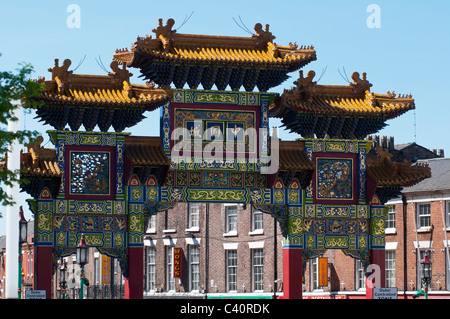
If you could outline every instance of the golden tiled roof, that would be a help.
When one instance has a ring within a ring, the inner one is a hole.
[[[135,166],[170,166],[170,161],[164,152],[162,146],[162,142],[160,137],[152,137],[130,136],[125,136],[125,153],[126,157],[130,160],[131,164]]]
[[[262,49],[252,48],[251,42],[241,47],[229,47],[223,46],[215,47],[211,47],[210,44],[204,47],[197,45],[192,45],[199,38],[188,35],[180,34],[174,38],[177,45],[173,47],[171,51],[167,52],[145,42],[138,42],[131,52],[125,51],[117,51],[114,57],[117,61],[126,62],[130,65],[133,65],[134,52],[138,50],[142,53],[150,55],[156,58],[172,61],[183,62],[193,61],[197,63],[226,64],[264,65],[279,66],[281,67],[288,66],[290,70],[295,70],[302,62],[315,56],[315,50],[311,47],[303,47],[299,50],[293,50],[289,47],[285,47],[270,43],[269,42],[266,49]],[[179,43],[179,39],[186,41],[186,44]],[[158,43],[160,39],[153,39]],[[291,51],[293,54],[286,54]]]
[[[58,59],[55,59],[55,67],[48,70],[52,73],[52,78],[49,82],[42,79],[38,80],[46,84],[46,88],[40,96],[40,100],[48,103],[68,105],[105,106],[115,106],[119,107],[128,106],[141,106],[145,107],[149,110],[159,107],[160,103],[170,99],[171,93],[160,89],[156,89],[150,85],[139,85],[130,83],[130,76],[133,75],[127,71],[125,66],[121,70],[116,62],[111,63],[112,72],[107,75],[90,75],[72,74],[72,71],[68,71],[71,61],[66,59],[61,67],[58,64]]]
[[[93,105],[138,106],[147,106],[152,109],[159,102],[167,100],[168,96],[166,92],[154,93],[156,92],[144,92],[147,88],[142,85],[129,84],[125,81],[122,88],[104,88],[85,86],[69,89],[65,93],[56,92],[54,83],[46,82],[48,90],[41,95],[41,100],[52,103],[72,105]]]
[[[40,117],[42,121],[53,126],[56,130],[64,130],[68,124],[73,131],[78,131],[82,124],[86,131],[93,131],[97,125],[102,132],[108,131],[111,125],[118,133],[144,119],[143,113],[157,109],[172,98],[172,92],[160,89],[155,89],[154,84],[138,85],[130,83],[131,74],[124,64],[122,69],[116,61],[111,62],[112,71],[107,75],[80,75],[68,70],[71,64],[69,59],[64,60],[63,65],[59,67],[59,61],[55,58],[55,67],[48,69],[52,74],[52,79],[46,82],[44,77],[37,81],[45,84],[45,88],[37,99],[41,102],[36,108],[37,117]]]
[[[280,99],[278,105],[273,104],[271,108],[271,114],[275,117],[282,117],[288,109],[293,109],[299,112],[314,114],[322,114],[342,116],[381,116],[386,119],[390,119],[396,117],[405,112],[415,108],[414,101],[411,95],[397,95],[388,91],[387,94],[378,94],[370,92],[371,84],[366,80],[364,72],[362,80],[356,71],[352,75],[353,82],[347,86],[335,85],[317,85],[313,80],[315,74],[314,71],[309,71],[307,77],[303,77],[303,72],[300,70],[300,77],[298,81],[294,82],[297,86],[289,90],[285,90]]]
[[[130,49],[117,49],[113,59],[120,62],[126,62],[129,67],[139,62],[135,60],[137,52],[150,55],[158,59],[182,62],[192,61],[200,63],[237,64],[244,64],[249,66],[262,65],[289,66],[290,71],[298,69],[299,64],[316,59],[316,52],[312,46],[304,46],[298,47],[295,43],[288,46],[281,46],[272,42],[275,38],[269,30],[269,25],[264,31],[260,23],[255,25],[255,34],[250,37],[216,36],[204,35],[180,34],[171,28],[174,24],[173,18],[168,20],[166,26],[162,26],[162,21],[160,18],[160,25],[154,30],[155,38],[150,35],[146,37],[139,37]]]
[[[56,150],[44,148],[39,145],[43,142],[43,138],[40,136],[36,138],[36,143],[30,143],[25,145],[29,150],[25,153],[21,152],[21,169],[25,170],[24,174],[29,177],[33,176],[38,177],[60,177],[62,173],[57,163],[56,158]]]
[[[367,156],[367,171],[371,178],[375,180],[378,186],[411,186],[427,178],[431,177],[431,170],[427,163],[417,163],[413,165],[411,162],[406,162],[400,163],[391,161],[392,154],[391,154],[380,147],[376,147],[376,156]]]
[[[316,59],[316,52],[312,46],[299,46],[291,43],[287,46],[282,46],[272,42],[275,38],[269,30],[268,24],[264,29],[260,23],[255,25],[255,33],[250,37],[220,36],[181,34],[172,29],[175,22],[170,18],[164,26],[161,19],[159,26],[153,30],[155,36],[138,37],[130,49],[117,49],[114,55],[113,60],[131,67],[139,68],[144,78],[158,84],[164,88],[168,88],[173,83],[176,88],[181,89],[187,84],[192,89],[197,89],[201,83],[204,90],[211,90],[214,85],[220,90],[225,90],[229,84],[232,91],[239,91],[242,85],[246,91],[253,91],[256,86],[261,91],[267,91],[271,88],[279,85],[288,78],[287,73],[297,70]]]

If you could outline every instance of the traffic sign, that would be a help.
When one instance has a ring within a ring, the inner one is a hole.
[[[373,299],[397,299],[397,295],[398,293],[397,288],[374,288],[373,291]]]
[[[26,290],[25,293],[25,299],[46,299],[46,290]]]

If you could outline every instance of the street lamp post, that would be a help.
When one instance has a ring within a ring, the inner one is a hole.
[[[421,275],[423,284],[423,288],[420,290],[415,294],[413,296],[414,299],[422,295],[422,293],[425,297],[425,299],[428,299],[428,288],[430,284],[432,276],[432,265],[431,261],[430,261],[427,253],[425,253],[425,255],[422,261],[420,262],[421,266]]]
[[[432,267],[431,269],[432,264],[429,259],[427,254],[425,254],[424,258],[421,263],[422,269],[422,273],[424,284],[425,298],[428,299],[428,288],[431,281],[432,271]]]
[[[277,285],[279,281],[280,283],[280,279],[275,279],[274,281],[273,290],[273,294],[272,299],[277,299],[276,293],[277,291]]]
[[[23,244],[27,242],[27,231],[28,223],[24,216],[24,214],[22,206],[20,206],[19,213],[19,218],[20,216],[19,223],[19,257],[18,262],[19,260],[18,275],[18,299],[21,299],[22,291],[22,261],[23,257],[22,252],[22,248]]]
[[[83,299],[84,291],[84,285],[89,285],[89,281],[85,278],[84,268],[85,264],[87,264],[89,260],[89,254],[88,256],[89,249],[86,244],[84,237],[84,233],[83,235],[82,233],[80,241],[77,248],[77,263],[80,264],[81,271],[80,278],[80,299]]]
[[[67,284],[66,275],[67,268],[66,261],[63,261],[62,264],[59,269],[60,279],[60,286],[62,294],[62,299],[66,299],[66,282]]]

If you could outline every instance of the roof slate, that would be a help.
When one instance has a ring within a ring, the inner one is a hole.
[[[421,192],[442,191],[446,191],[450,190],[450,158],[437,158],[435,159],[421,160],[417,162],[427,163],[431,169],[431,178],[426,179],[417,184],[413,186],[404,188],[403,193],[407,194],[410,193]]]

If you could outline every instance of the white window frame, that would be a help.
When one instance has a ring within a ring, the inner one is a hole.
[[[199,245],[190,245],[188,246],[189,252],[189,290],[192,292],[198,292],[200,288],[200,249]]]
[[[232,204],[234,205],[224,205],[225,213],[225,235],[231,236],[232,235],[237,235],[238,219],[238,208],[236,204]],[[235,210],[235,213],[232,213],[231,210]]]
[[[146,233],[156,233],[156,213],[155,213],[148,219],[148,223]]]
[[[263,213],[259,210],[252,208],[251,217],[251,232],[249,232],[249,235],[259,235],[264,233],[264,217]]]
[[[385,287],[392,287],[392,288],[396,287],[396,251],[394,250],[386,249],[385,252]]]
[[[199,231],[200,209],[200,204],[198,203],[188,203],[188,231]]]
[[[446,201],[445,210],[446,208],[445,214],[446,224],[446,228],[450,228],[450,201]]]
[[[416,217],[417,229],[429,229],[431,226],[431,205],[428,201],[428,203],[416,203]],[[428,221],[428,223],[424,223],[424,220]],[[428,212],[425,211],[426,208],[428,208]]]
[[[357,291],[365,291],[366,289],[366,280],[365,271],[362,263],[361,260],[355,259],[355,287]]]
[[[98,252],[94,253],[94,285],[100,285],[101,283],[101,256]]]
[[[323,291],[323,287],[320,287],[319,284],[319,277],[318,258],[320,257],[317,257],[310,260],[310,272],[311,286],[311,290],[314,291]]]
[[[449,291],[450,289],[450,268],[449,251],[448,253],[449,247],[449,240],[445,241],[444,239],[444,245],[445,261],[446,259],[445,265],[446,285],[447,289],[445,290]]]
[[[173,275],[173,270],[174,272],[173,266],[174,250],[174,246],[166,246],[166,291],[169,292],[174,292],[175,290],[175,279]]]
[[[226,259],[226,286],[227,292],[237,292],[237,249],[227,249],[226,251],[225,249]],[[233,254],[233,256],[229,255]]]
[[[390,206],[385,223],[385,233],[388,234],[392,234],[396,232],[396,214],[395,205],[390,205]]]
[[[33,250],[28,250],[27,253],[27,278],[30,279],[33,275]]]
[[[146,246],[146,284],[147,292],[154,292],[156,288],[156,247],[153,245],[149,245],[151,246]]]
[[[253,248],[255,249],[251,249],[252,270],[252,291],[255,292],[263,292],[264,290],[264,252],[263,248]]]

